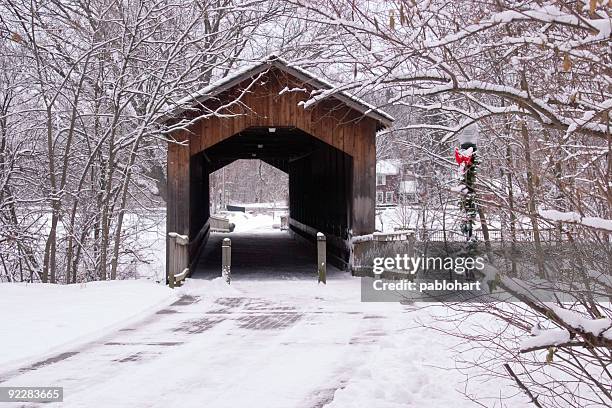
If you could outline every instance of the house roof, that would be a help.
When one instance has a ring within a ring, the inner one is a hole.
[[[239,84],[245,80],[273,68],[287,73],[318,90],[329,91],[313,97],[305,107],[324,99],[332,97],[339,100],[349,107],[378,122],[378,130],[389,127],[394,120],[392,116],[346,91],[340,90],[332,84],[319,78],[314,74],[302,68],[292,65],[276,55],[271,55],[252,65],[244,67],[221,79],[178,101],[166,111],[159,122],[163,122],[177,117],[207,100]]]
[[[401,166],[401,161],[396,159],[389,159],[387,160],[379,160],[376,164],[376,173],[378,174],[391,175],[395,175],[399,174]]]

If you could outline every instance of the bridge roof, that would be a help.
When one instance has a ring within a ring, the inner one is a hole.
[[[164,114],[160,120],[162,122],[178,117],[185,112],[193,109],[199,104],[239,84],[247,79],[251,78],[272,68],[285,72],[306,84],[310,85],[317,90],[322,90],[319,94],[311,96],[302,106],[307,108],[326,98],[335,98],[356,111],[377,121],[379,130],[390,127],[394,120],[392,116],[348,92],[318,77],[314,74],[302,68],[292,65],[283,59],[275,55],[270,55],[257,63],[237,70],[229,75],[180,100]]]

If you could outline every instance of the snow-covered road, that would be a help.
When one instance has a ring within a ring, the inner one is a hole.
[[[219,280],[191,280],[180,291],[180,300],[159,310],[140,322],[126,326],[84,346],[67,350],[20,369],[0,373],[0,385],[41,386],[64,386],[64,407],[220,407],[304,408],[328,406],[333,407],[421,407],[462,406],[462,397],[456,389],[461,388],[453,371],[448,339],[420,328],[409,329],[416,314],[423,314],[412,306],[393,303],[360,303],[359,298],[359,280],[343,274],[331,277],[327,286],[318,285],[314,279],[282,280],[238,280],[229,287]]]

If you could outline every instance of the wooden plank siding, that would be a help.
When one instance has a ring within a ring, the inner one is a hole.
[[[174,232],[181,235],[189,236],[189,210],[190,164],[190,155],[188,141],[188,136],[186,131],[178,131],[173,136],[174,142],[168,143],[167,156],[167,213],[166,228],[167,234]],[[176,252],[176,246],[171,244],[169,237],[167,235],[166,240],[166,276],[168,276],[168,270],[171,269],[176,273],[180,273],[187,265],[178,264],[180,257]]]
[[[202,157],[205,150],[251,127],[296,127],[331,147],[288,163],[291,201],[304,201],[302,208],[290,203],[291,217],[303,224],[318,228],[346,241],[349,230],[354,235],[368,234],[375,230],[375,167],[376,153],[375,138],[378,122],[347,106],[337,99],[328,98],[305,110],[298,102],[307,100],[313,87],[276,68],[271,68],[254,83],[250,78],[204,102],[205,108],[225,116],[213,116],[199,121],[187,130],[182,130],[172,135],[176,140],[188,142],[187,146],[168,143],[168,231],[188,235],[196,248],[200,248],[204,239],[202,230],[208,223],[208,174],[214,170]],[[305,88],[308,92],[288,92],[278,95],[285,88]],[[242,93],[248,87],[250,92]]]

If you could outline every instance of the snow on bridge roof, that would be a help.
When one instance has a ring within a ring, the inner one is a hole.
[[[247,79],[272,68],[276,68],[293,76],[319,90],[325,90],[321,94],[314,96],[302,106],[306,108],[328,97],[336,98],[351,108],[379,122],[378,130],[392,126],[394,118],[385,112],[328,82],[317,77],[312,73],[302,68],[293,65],[275,55],[271,55],[254,64],[244,67],[180,100],[163,115],[159,122],[164,122],[176,117],[220,93],[229,89]]]

